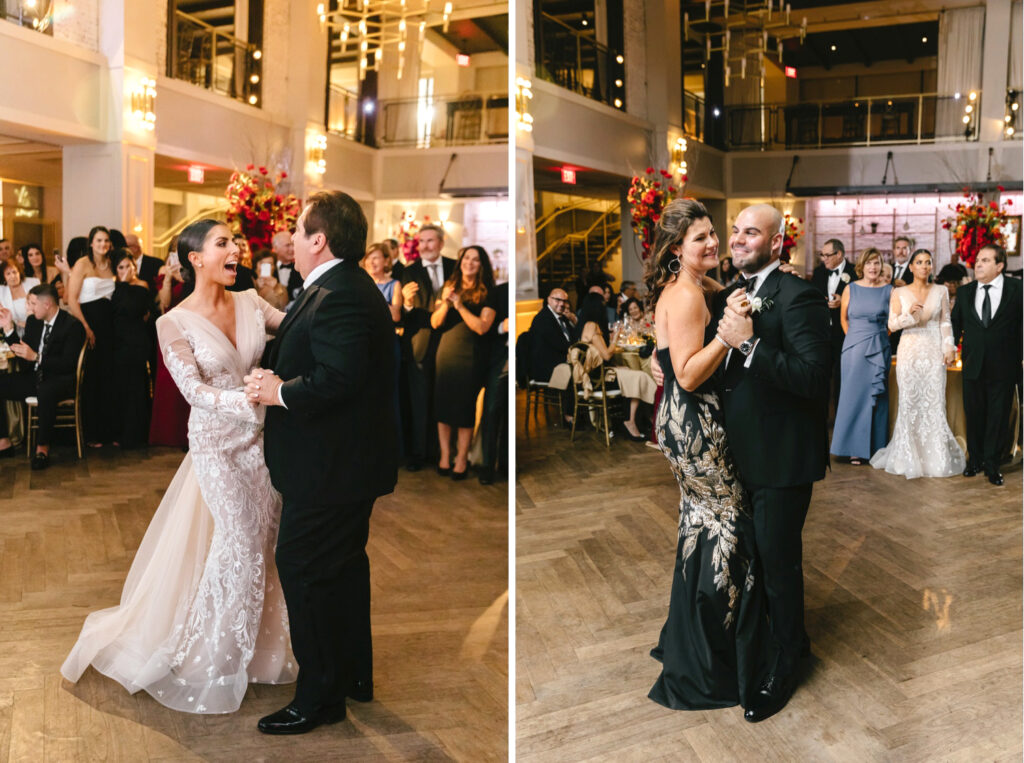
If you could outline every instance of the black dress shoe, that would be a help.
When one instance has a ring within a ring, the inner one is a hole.
[[[15,456],[15,449],[12,445],[6,449],[0,450],[0,459],[11,458]]]
[[[1004,479],[1002,474],[998,471],[994,471],[987,474],[988,480],[992,485],[1000,486],[1004,484]]]
[[[961,474],[965,477],[972,477],[978,475],[979,469],[973,465],[967,464],[965,468]]]
[[[290,703],[284,708],[259,720],[258,728],[262,733],[274,735],[302,734],[311,731],[321,725],[335,723],[345,719],[346,711],[343,703],[340,707],[329,708],[308,716]]]
[[[770,674],[762,684],[750,705],[745,709],[744,716],[745,720],[752,723],[763,721],[780,711],[788,702],[795,688],[795,682],[794,677],[782,677],[776,674]]]
[[[50,460],[48,454],[42,453],[36,453],[31,460],[31,470],[45,470],[50,464]]]
[[[364,703],[373,701],[373,685],[371,680],[360,680],[352,683],[346,692],[346,696],[356,701]]]
[[[491,468],[482,468],[478,476],[478,480],[481,485],[490,485],[494,483],[495,479],[494,470]]]

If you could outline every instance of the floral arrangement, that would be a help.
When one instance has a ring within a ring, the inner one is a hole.
[[[941,226],[945,229],[950,230],[955,244],[953,262],[959,261],[965,266],[973,269],[978,252],[984,246],[991,244],[1004,244],[1004,236],[1002,227],[1007,221],[1007,215],[994,200],[985,203],[982,192],[971,192],[965,188],[964,195],[965,201],[957,204],[954,210],[955,215],[945,220]],[[1001,186],[997,186],[1000,192],[1006,190]],[[1008,199],[1007,204],[1013,203]]]
[[[407,210],[402,213],[402,217],[398,224],[396,237],[399,243],[404,260],[407,264],[419,259],[418,242],[418,234],[423,225],[430,223],[430,217],[425,215],[422,221],[416,220],[414,211]]]
[[[278,194],[277,187],[287,176],[286,172],[279,172],[275,179],[271,179],[268,169],[263,166],[256,168],[254,164],[248,164],[245,171],[237,171],[232,174],[226,192],[229,205],[226,217],[229,224],[237,223],[242,234],[248,239],[252,252],[270,248],[274,233],[281,230],[293,230],[301,209],[300,200],[293,194]]]
[[[780,259],[787,264],[790,260],[791,253],[797,242],[803,235],[803,231],[798,227],[804,223],[803,218],[794,218],[788,213],[784,215],[783,239],[781,255]]]
[[[654,240],[656,225],[666,204],[671,201],[677,190],[671,183],[672,174],[665,170],[659,170],[656,174],[653,167],[648,167],[644,176],[634,176],[627,197],[632,209],[632,228],[640,239],[642,250],[642,259],[646,260],[650,255]],[[685,184],[685,174],[682,179]],[[660,174],[661,180],[657,179]]]

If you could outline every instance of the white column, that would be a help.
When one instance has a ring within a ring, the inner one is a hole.
[[[1007,54],[1010,44],[1011,10],[1010,0],[987,0],[985,12],[983,55],[982,64],[982,89],[981,106],[979,116],[979,137],[982,142],[991,141],[1001,141],[1004,126],[1005,102],[1007,83]]]

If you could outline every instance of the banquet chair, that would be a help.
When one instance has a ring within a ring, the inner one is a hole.
[[[79,355],[77,364],[74,397],[61,401],[57,405],[57,414],[54,429],[73,428],[75,432],[78,458],[82,459],[83,447],[83,435],[81,411],[81,390],[85,355],[88,344],[84,343]],[[25,397],[25,404],[27,409],[26,430],[27,455],[31,458],[33,453],[34,435],[38,430],[38,416],[36,412],[38,405],[38,398],[34,396]]]
[[[528,433],[531,401],[533,405],[534,421],[539,424],[539,409],[542,402],[544,406],[546,418],[550,421],[549,406],[557,405],[559,413],[558,422],[563,422],[563,411],[561,390],[550,388],[548,381],[535,379],[529,364],[530,352],[530,334],[528,330],[520,336],[516,344],[517,374],[517,385],[525,388],[526,396],[524,423],[525,429]]]
[[[622,391],[616,386],[610,386],[608,382],[613,382],[615,371],[602,363],[588,369],[586,361],[589,345],[583,342],[578,342],[571,345],[568,353],[570,365],[572,369],[572,378],[574,405],[570,441],[573,442],[581,410],[586,410],[589,417],[592,412],[599,412],[599,417],[596,423],[599,429],[603,427],[606,447],[610,448],[611,437],[610,420],[610,413],[624,419],[622,407]]]

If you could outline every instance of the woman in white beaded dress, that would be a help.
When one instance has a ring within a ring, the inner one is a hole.
[[[287,613],[273,557],[281,506],[280,496],[272,487],[263,456],[263,411],[246,400],[241,378],[260,362],[268,331],[275,331],[284,315],[260,298],[254,290],[234,294],[225,290],[236,278],[239,252],[228,228],[215,220],[201,220],[184,229],[176,249],[185,274],[194,277],[194,293],[157,321],[157,332],[165,364],[190,406],[189,451],[167,490],[142,541],[126,580],[119,606],[90,614],[61,672],[70,681],[77,681],[90,664],[132,692],[145,690],[166,707],[192,713],[224,713],[237,710],[250,682],[283,683],[294,681],[298,671],[290,647]]]
[[[946,368],[955,361],[955,346],[953,341],[948,292],[945,286],[928,283],[932,268],[932,254],[924,249],[917,249],[908,263],[914,279],[910,284],[894,289],[891,296],[888,326],[891,331],[902,331],[896,362],[896,377],[899,390],[897,419],[890,442],[870,459],[871,466],[909,479],[920,477],[947,477],[962,473],[966,458],[948,426],[945,401]]]

